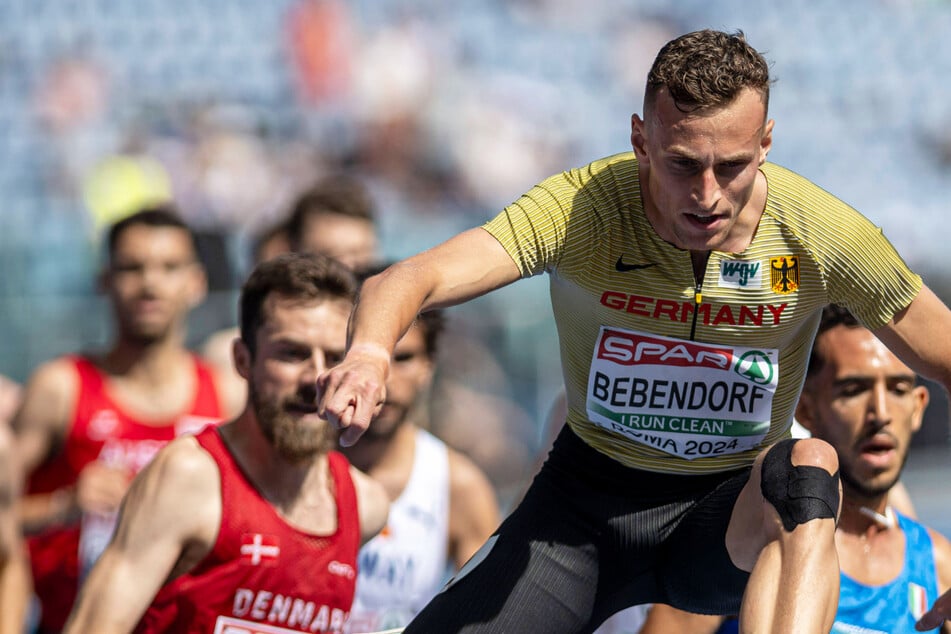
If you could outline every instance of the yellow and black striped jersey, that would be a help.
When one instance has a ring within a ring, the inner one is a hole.
[[[882,326],[912,301],[923,281],[909,269],[879,229],[848,205],[801,176],[769,162],[760,167],[768,182],[767,203],[753,241],[743,253],[711,252],[702,281],[696,282],[689,253],[662,240],[651,227],[643,208],[634,153],[623,153],[547,178],[483,226],[507,249],[525,277],[548,272],[569,405],[568,423],[589,445],[631,467],[663,472],[692,473],[721,471],[748,465],[762,447],[787,436],[822,307],[831,301],[846,306],[870,329]]]

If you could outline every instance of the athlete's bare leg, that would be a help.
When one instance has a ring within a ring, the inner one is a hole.
[[[743,599],[740,618],[740,632],[801,633],[829,632],[834,619],[839,591],[839,569],[834,540],[835,518],[813,519],[800,524],[790,531],[785,529],[779,514],[772,504],[764,498],[761,488],[763,452],[756,461],[749,481],[742,491],[734,508],[727,534],[727,547],[735,566],[752,572]],[[810,466],[822,468],[831,475],[838,471],[838,462],[834,449],[822,441],[807,439],[798,441],[793,448],[791,459],[794,466]]]

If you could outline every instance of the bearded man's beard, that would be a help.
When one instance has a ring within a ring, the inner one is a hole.
[[[253,386],[249,384],[249,397],[259,425],[263,433],[281,457],[291,462],[300,462],[334,449],[336,442],[336,435],[329,422],[325,421],[318,425],[304,424],[288,410],[298,404],[304,407],[312,406],[314,397],[303,394],[299,394],[277,401],[263,399]]]

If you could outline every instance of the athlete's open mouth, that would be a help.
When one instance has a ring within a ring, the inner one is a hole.
[[[858,446],[861,453],[884,453],[896,449],[897,443],[895,439],[888,435],[882,434],[877,435],[863,442]]]
[[[709,225],[713,223],[720,218],[719,216],[713,215],[707,215],[687,214],[690,219],[700,224],[705,225]]]
[[[885,435],[878,435],[860,444],[858,448],[861,460],[874,469],[887,469],[893,467],[897,458],[897,442],[892,437]]]
[[[293,413],[302,414],[313,414],[317,412],[317,407],[315,403],[297,402],[287,402],[285,405],[285,410]]]

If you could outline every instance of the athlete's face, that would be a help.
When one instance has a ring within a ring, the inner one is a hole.
[[[656,97],[653,106],[643,120],[637,115],[632,116],[632,144],[641,168],[641,184],[647,215],[654,228],[663,239],[680,248],[699,251],[723,249],[738,237],[733,233],[740,214],[751,200],[758,173],[758,168],[765,160],[771,144],[772,121],[767,121],[765,107],[760,94],[751,89],[744,90],[728,105],[695,113],[683,113],[663,88]]]
[[[378,245],[374,225],[368,220],[332,213],[313,216],[308,219],[304,227],[300,247],[302,251],[323,254],[334,258],[352,269],[358,269],[371,265],[376,259]]]
[[[867,498],[877,497],[887,492],[898,479],[907,456],[912,434],[919,429],[928,399],[927,389],[917,385],[914,372],[894,355],[867,329],[859,327],[836,326],[819,335],[815,350],[825,362],[820,371],[808,379],[797,409],[797,418],[813,435],[830,443],[838,453],[843,484],[852,494]]]
[[[389,436],[405,421],[422,393],[430,384],[433,372],[433,362],[427,354],[423,332],[418,325],[413,325],[394,347],[390,368],[386,381],[386,399],[378,415],[374,418],[365,435],[368,438]]]
[[[131,225],[120,234],[111,255],[110,267],[103,279],[111,299],[117,320],[120,337],[147,343],[160,340],[179,330],[184,323],[188,311],[204,297],[206,286],[205,276],[194,251],[191,239],[187,232],[177,227],[155,227],[144,225]]]
[[[338,363],[344,356],[347,323],[352,305],[349,301],[338,299],[301,301],[271,294],[265,301],[264,312],[265,318],[256,335],[256,351],[253,359],[248,348],[240,340],[235,343],[235,362],[238,373],[248,381],[250,402],[263,433],[282,457],[293,462],[302,461],[333,448],[335,435],[330,423],[317,415],[316,396],[316,379],[319,374]]]

